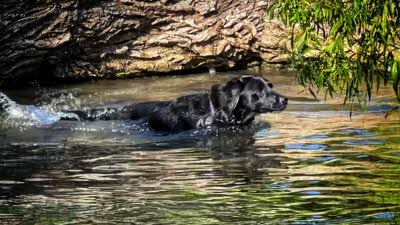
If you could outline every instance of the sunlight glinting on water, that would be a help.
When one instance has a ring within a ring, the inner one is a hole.
[[[235,129],[227,128],[216,131],[211,128],[168,135],[154,133],[146,124],[133,121],[64,121],[53,124],[38,126],[25,120],[10,120],[0,132],[1,162],[0,169],[0,219],[37,224],[65,223],[166,224],[386,224],[398,216],[400,180],[397,175],[400,158],[400,126],[395,116],[385,119],[384,110],[393,103],[386,88],[368,105],[371,110],[365,113],[357,109],[351,117],[339,98],[316,101],[296,83],[293,73],[272,72],[265,76],[271,80],[278,91],[289,97],[289,107],[285,112],[260,115],[254,125],[248,129]],[[229,73],[215,76],[199,75],[180,77],[148,78],[125,81],[102,81],[50,89],[41,99],[39,104],[50,110],[108,105],[121,105],[141,101],[173,99],[180,96],[206,90],[215,83],[222,83],[233,77]],[[18,96],[21,92],[10,92],[10,96]]]

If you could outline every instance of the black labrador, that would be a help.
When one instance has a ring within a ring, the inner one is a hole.
[[[286,108],[288,101],[286,97],[272,90],[273,86],[270,82],[261,77],[248,75],[233,79],[229,81],[224,85],[219,84],[212,86],[210,92],[196,94],[180,97],[172,101],[148,102],[138,103],[126,106],[120,109],[112,108],[93,109],[85,111],[67,111],[77,114],[81,120],[109,120],[130,119],[135,120],[144,118],[148,119],[149,126],[157,131],[178,132],[198,128],[211,125],[221,126],[228,125],[247,125],[251,123],[258,114],[276,111],[281,111]]]

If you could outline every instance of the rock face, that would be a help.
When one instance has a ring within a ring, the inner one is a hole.
[[[18,78],[29,79],[33,76],[78,77],[122,77],[159,72],[166,72],[199,68],[222,67],[231,67],[249,59],[256,58],[271,62],[283,62],[287,60],[282,51],[287,41],[287,33],[282,25],[276,22],[266,20],[266,9],[273,0],[99,0],[3,0],[0,6],[0,79]]]

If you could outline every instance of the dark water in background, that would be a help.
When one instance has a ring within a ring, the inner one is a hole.
[[[266,114],[258,117],[256,124],[247,129],[204,129],[167,136],[153,132],[140,122],[126,121],[108,121],[86,122],[66,121],[40,126],[29,120],[9,119],[3,122],[0,134],[0,223],[9,224],[296,224],[399,224],[400,202],[400,124],[396,114],[385,121],[384,111],[395,103],[390,88],[382,89],[377,97],[369,104],[367,113],[360,112],[356,107],[351,119],[348,111],[343,108],[340,96],[334,100],[316,101],[298,85],[292,72],[270,72],[264,76],[274,83],[275,89],[289,97],[289,108],[280,114]],[[180,96],[208,89],[212,84],[224,82],[235,75],[221,74],[212,77],[204,74],[183,77],[151,78],[133,80],[103,81],[41,89],[11,91],[6,94],[19,103],[41,105],[47,109],[80,108],[107,105],[122,105],[139,101],[173,99]]]

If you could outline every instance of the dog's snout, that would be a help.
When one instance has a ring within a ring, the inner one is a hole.
[[[288,98],[283,96],[281,97],[280,98],[280,102],[284,104],[287,104],[288,102]]]

